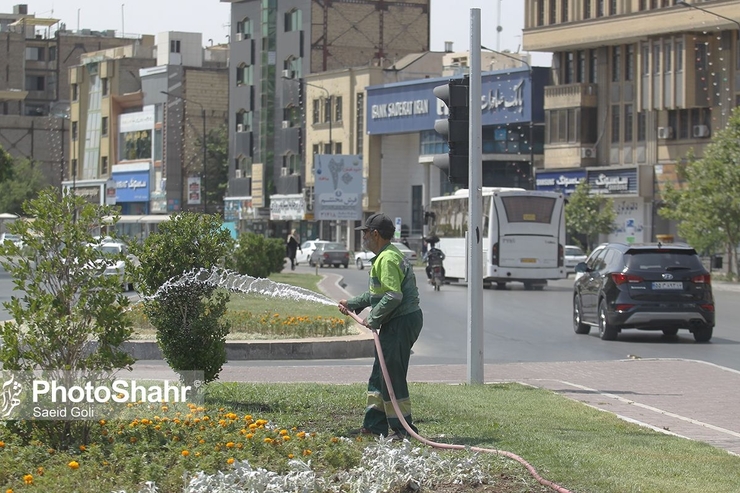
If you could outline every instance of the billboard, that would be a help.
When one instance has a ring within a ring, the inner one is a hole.
[[[315,185],[314,214],[316,220],[362,220],[362,187],[363,181],[362,170],[362,155],[348,155],[316,154],[315,158],[314,181]]]

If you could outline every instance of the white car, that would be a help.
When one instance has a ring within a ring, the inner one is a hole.
[[[585,262],[587,258],[586,254],[583,251],[579,246],[571,245],[566,245],[564,255],[564,262],[566,270],[566,276],[572,273],[575,273],[575,267],[581,262]]]
[[[355,266],[360,270],[371,266],[371,260],[376,256],[372,251],[363,251],[355,252]],[[392,242],[392,245],[399,249],[412,264],[416,262],[418,257],[417,253],[404,245],[403,243]]]
[[[8,233],[4,233],[0,234],[0,244],[4,243],[6,241],[10,241],[16,245],[17,247],[21,248],[23,247],[23,243],[19,236],[14,234]]]
[[[111,259],[109,260],[102,260],[106,265],[104,275],[109,276],[118,276],[122,287],[125,292],[133,289],[133,285],[126,274],[126,261],[119,259]],[[132,255],[128,254],[127,246],[124,243],[106,240],[103,243],[90,245],[94,248],[100,251],[104,257],[111,257],[123,254],[129,259],[134,262],[139,261]]]
[[[296,258],[297,261],[309,263],[311,255],[316,249],[316,245],[319,243],[329,243],[329,241],[315,239],[317,240],[308,240],[303,243],[300,247],[300,249],[297,253]]]

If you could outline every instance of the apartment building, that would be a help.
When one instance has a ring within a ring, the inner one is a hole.
[[[231,54],[229,68],[229,87],[230,177],[225,206],[228,220],[239,221],[239,227],[281,237],[284,231],[269,222],[269,196],[302,194],[305,183],[304,168],[312,149],[306,147],[306,112],[310,106],[307,78],[310,74],[364,66],[387,68],[408,54],[426,52],[429,48],[429,0],[385,0],[317,2],[312,0],[221,0],[231,2]],[[334,105],[341,95],[329,93],[322,96],[328,105]],[[322,108],[335,124],[336,107]],[[342,105],[347,103],[346,96],[341,96]],[[332,153],[338,151],[332,142]],[[329,121],[323,123],[328,129]]]
[[[69,68],[78,64],[82,54],[133,43],[136,39],[117,37],[114,30],[95,31],[88,29],[69,31],[60,19],[40,18],[28,13],[28,4],[14,5],[12,13],[0,13],[0,74],[0,130],[0,144],[15,157],[31,159],[36,162],[51,185],[58,186],[65,175],[70,153],[67,144],[70,128],[68,119],[70,102]]]
[[[166,32],[153,36],[146,36],[132,45],[88,54],[82,57],[80,65],[70,68],[71,130],[71,155],[70,178],[63,183],[93,202],[115,204],[121,212],[120,232],[128,236],[144,236],[168,213],[183,210],[205,211],[208,176],[203,150],[204,134],[225,124],[227,115],[227,68],[228,48],[224,46],[203,48],[201,33]],[[211,189],[217,190],[224,180],[212,175]]]
[[[526,0],[523,45],[526,50],[553,52],[552,85],[545,89],[546,134],[544,168],[549,174],[538,175],[545,188],[560,180],[571,184],[586,178],[593,190],[613,197],[618,214],[617,229],[608,239],[651,242],[657,234],[675,234],[675,226],[657,216],[662,189],[678,182],[676,165],[684,161],[690,148],[700,158],[714,131],[725,126],[732,108],[740,103],[740,43],[738,36],[740,17],[740,0],[695,0],[690,3],[673,0]]]

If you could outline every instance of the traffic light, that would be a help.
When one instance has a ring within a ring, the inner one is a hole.
[[[434,127],[436,132],[445,137],[449,146],[449,153],[445,155],[434,155],[434,165],[440,168],[448,170],[449,182],[468,186],[469,164],[469,99],[468,95],[469,79],[466,75],[463,79],[451,79],[448,84],[435,87],[433,92],[436,97],[443,101],[449,110],[448,119],[436,119]]]

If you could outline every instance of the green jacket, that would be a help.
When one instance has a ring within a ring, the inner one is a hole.
[[[379,329],[385,323],[393,318],[419,310],[419,295],[413,267],[405,256],[394,246],[388,243],[372,261],[372,265],[369,276],[369,290],[362,294],[347,301],[347,305],[350,310],[359,311],[369,306],[373,308],[367,318],[368,325],[374,329]]]

